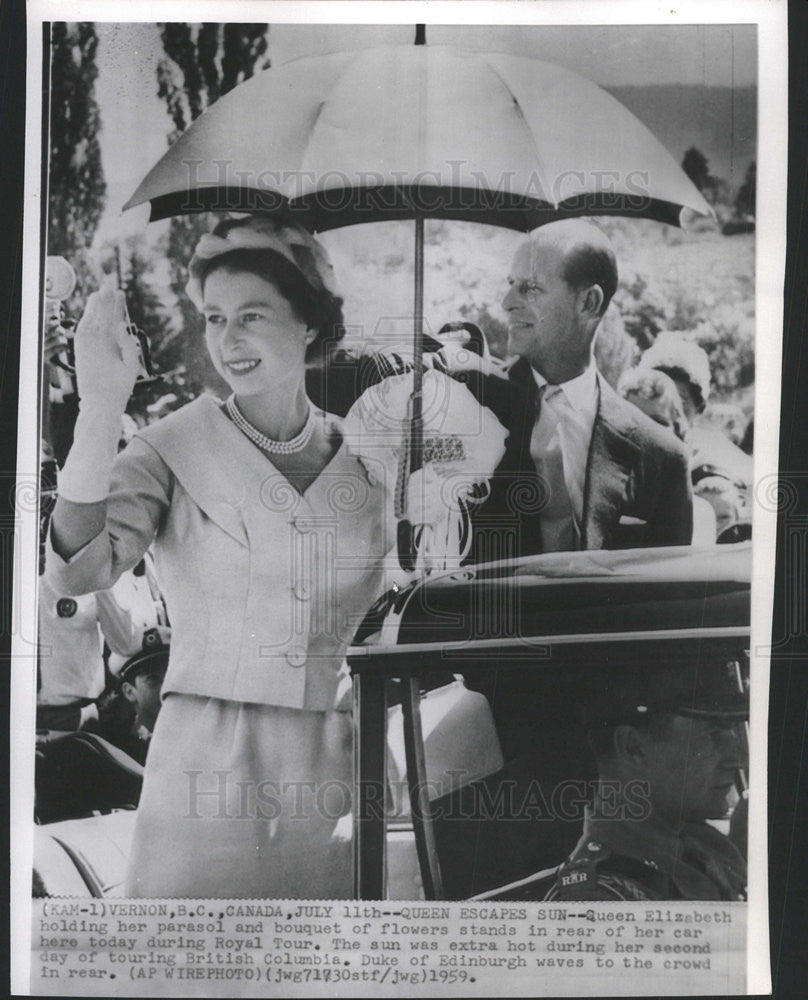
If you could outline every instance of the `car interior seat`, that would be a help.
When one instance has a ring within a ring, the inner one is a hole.
[[[35,767],[35,820],[39,823],[48,823],[126,808],[136,807],[139,800],[143,777],[143,766],[110,742],[93,733],[78,731],[39,741],[36,748]]]

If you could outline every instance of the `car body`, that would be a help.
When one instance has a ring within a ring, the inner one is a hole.
[[[388,596],[383,613],[366,621],[347,657],[354,676],[354,722],[358,783],[353,817],[357,898],[468,898],[561,862],[576,841],[595,769],[574,707],[579,690],[596,684],[599,664],[678,661],[712,654],[746,664],[750,629],[751,544],[745,543],[709,547],[558,553],[434,574]],[[122,810],[37,826],[35,842],[35,867],[47,895],[119,895],[122,888],[135,811]]]

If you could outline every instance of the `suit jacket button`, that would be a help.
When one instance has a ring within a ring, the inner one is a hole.
[[[301,667],[305,664],[307,656],[306,651],[302,646],[291,646],[286,653],[286,659],[289,665],[295,668]]]

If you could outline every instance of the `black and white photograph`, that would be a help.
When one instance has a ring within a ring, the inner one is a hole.
[[[449,996],[741,995],[768,990],[766,717],[772,620],[785,203],[785,102],[774,65],[785,31],[785,4],[703,5],[703,23],[626,4],[605,18],[570,15],[576,4],[473,5],[466,24],[449,4],[417,19],[372,5],[332,5],[196,4],[121,5],[127,16],[43,2],[29,8],[28,134],[37,156],[26,164],[26,232],[18,478],[30,487],[15,576],[15,737],[29,777],[15,804],[16,878],[31,907],[29,989],[38,995]]]

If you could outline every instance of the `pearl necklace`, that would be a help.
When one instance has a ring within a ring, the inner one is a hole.
[[[297,436],[287,441],[279,441],[266,436],[249,423],[238,408],[235,399],[235,395],[231,395],[226,401],[226,406],[228,413],[236,426],[255,444],[264,451],[271,454],[294,454],[303,450],[311,439],[315,426],[315,412],[313,407],[309,406],[308,414],[302,430]]]

